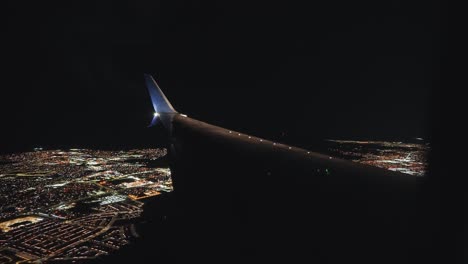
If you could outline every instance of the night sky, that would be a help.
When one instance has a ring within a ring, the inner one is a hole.
[[[2,41],[7,47],[3,49],[2,61],[4,68],[0,96],[2,123],[1,150],[11,150],[35,146],[151,146],[160,133],[146,127],[151,120],[152,108],[143,78],[143,73],[152,74],[176,109],[194,118],[228,128],[305,147],[316,139],[329,138],[362,138],[377,139],[423,137],[430,136],[431,104],[439,69],[439,16],[438,3],[431,1],[325,1],[316,1],[306,4],[288,2],[240,3],[236,1],[173,1],[132,1],[126,4],[98,1],[91,5],[64,3],[57,5],[14,3],[7,7],[7,29],[3,32]]]

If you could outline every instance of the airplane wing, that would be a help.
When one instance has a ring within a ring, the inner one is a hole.
[[[287,145],[209,124],[183,115],[176,111],[151,76],[145,75],[146,81],[157,118],[161,119],[168,133],[170,163],[175,195],[181,210],[177,221],[178,225],[174,232],[175,245],[183,261],[227,262],[257,262],[276,261],[318,263],[409,263],[415,242],[412,228],[415,223],[417,194],[420,187],[417,177],[343,160],[296,147]]]

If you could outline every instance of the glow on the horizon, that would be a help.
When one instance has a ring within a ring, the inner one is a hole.
[[[154,114],[154,117],[158,117],[159,115],[158,111],[157,113],[156,111]]]

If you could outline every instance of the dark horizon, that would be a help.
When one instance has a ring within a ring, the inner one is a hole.
[[[11,3],[5,40],[8,47],[4,61],[8,75],[3,81],[1,112],[4,136],[1,142],[2,152],[43,145],[152,146],[160,133],[146,128],[151,119],[152,108],[143,80],[143,73],[152,74],[177,110],[194,118],[235,130],[304,147],[324,138],[365,139],[431,138],[434,113],[433,95],[438,83],[439,57],[439,19],[438,2],[407,1],[317,3],[312,6],[296,4],[251,4],[244,6],[225,3],[207,3],[199,1],[173,1],[167,4],[156,1],[140,1],[126,4],[99,2],[91,6],[63,3],[59,6],[38,3],[27,8]]]

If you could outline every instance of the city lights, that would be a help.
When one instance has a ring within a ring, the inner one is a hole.
[[[57,150],[43,150],[35,149],[35,151],[0,156],[0,252],[6,248],[13,251],[16,256],[32,261],[86,260],[112,253],[130,242],[130,238],[139,235],[130,230],[134,229],[132,220],[141,216],[145,199],[172,190],[171,172],[168,168],[152,166],[150,161],[159,159],[166,155],[166,149],[146,149],[122,151],[107,151],[83,149]],[[118,226],[113,225],[120,220],[130,220],[127,224]]]

